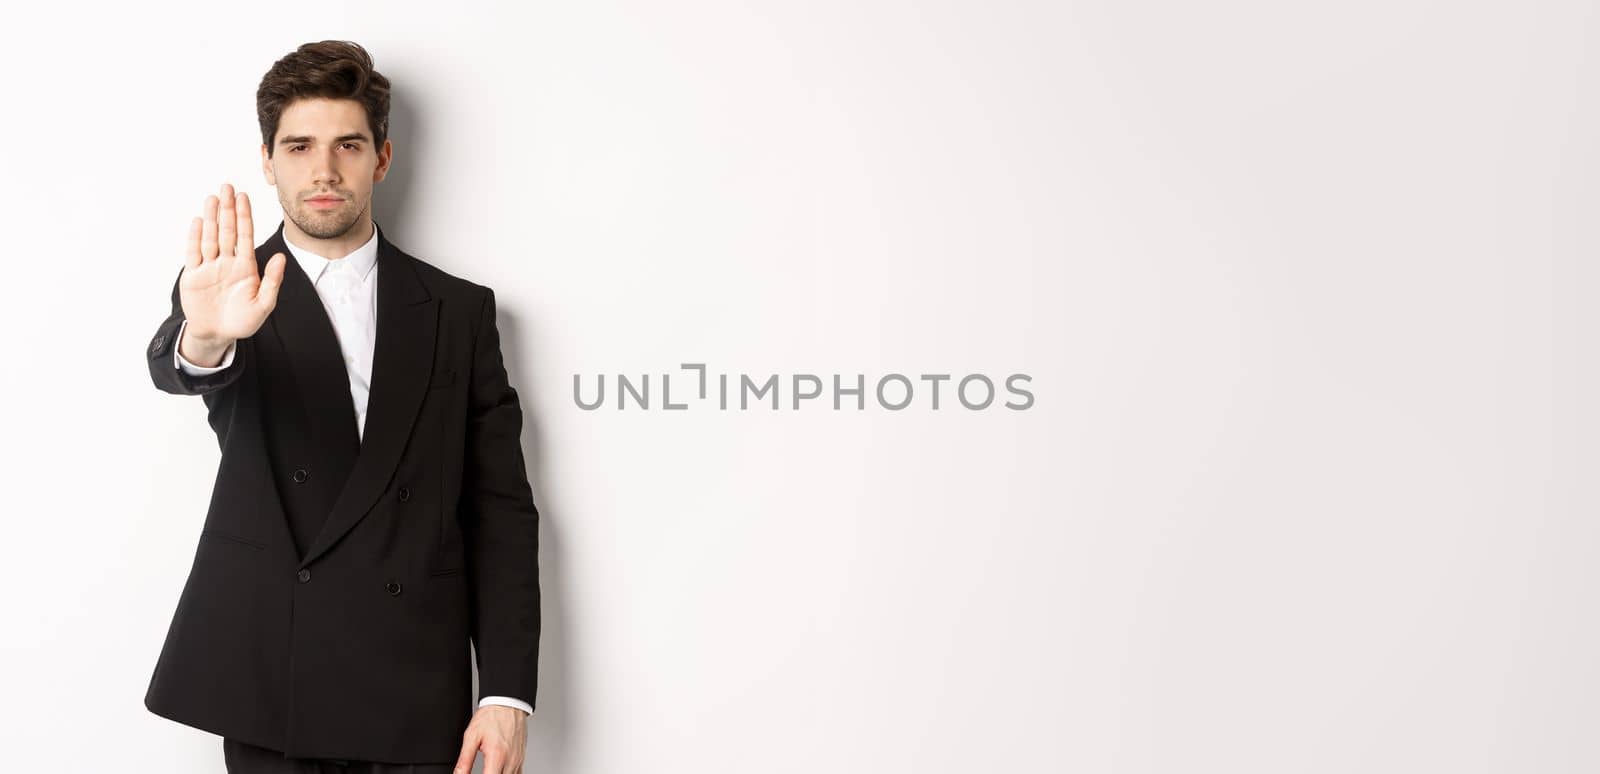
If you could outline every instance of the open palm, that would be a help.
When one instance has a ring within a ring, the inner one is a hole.
[[[207,196],[202,218],[193,218],[187,240],[186,261],[179,283],[182,310],[188,323],[185,335],[224,341],[247,338],[255,333],[275,307],[287,260],[283,253],[274,254],[267,264],[265,276],[261,275],[255,257],[251,209],[246,193],[234,193],[232,186],[224,183],[221,197]]]

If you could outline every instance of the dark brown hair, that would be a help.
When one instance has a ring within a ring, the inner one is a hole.
[[[380,151],[387,136],[390,95],[390,81],[375,70],[372,58],[364,48],[350,41],[328,40],[302,45],[276,62],[262,78],[256,95],[258,120],[269,158],[274,151],[274,140],[283,110],[297,98],[353,99],[365,108],[376,151]]]

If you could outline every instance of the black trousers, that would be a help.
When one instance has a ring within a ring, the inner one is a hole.
[[[328,759],[288,758],[281,751],[253,745],[226,737],[222,740],[227,774],[452,774],[454,764],[407,764],[361,761],[344,761]]]

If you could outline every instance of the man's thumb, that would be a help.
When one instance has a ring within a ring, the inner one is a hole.
[[[283,253],[277,253],[269,261],[257,291],[256,299],[258,304],[275,306],[278,291],[281,286],[286,266],[287,260]]]

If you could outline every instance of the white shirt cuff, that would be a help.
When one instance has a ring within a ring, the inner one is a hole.
[[[530,715],[532,714],[532,707],[525,702],[508,697],[500,696],[487,696],[481,698],[478,704],[479,708],[492,704],[517,708]]]

